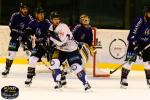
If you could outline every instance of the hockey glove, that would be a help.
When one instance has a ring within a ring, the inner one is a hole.
[[[92,46],[90,46],[89,50],[90,48],[90,52],[91,56],[94,56],[96,53],[96,47]]]
[[[142,57],[143,54],[142,49],[140,45],[136,45],[134,48],[135,53],[139,56]]]

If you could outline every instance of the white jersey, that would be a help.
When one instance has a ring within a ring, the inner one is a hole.
[[[51,25],[49,29],[50,31],[54,31],[57,35],[59,39],[60,40],[53,38],[55,37],[50,37],[50,40],[54,42],[55,45],[56,43],[56,48],[62,51],[71,52],[77,50],[78,46],[76,42],[72,39],[73,37],[72,33],[67,25],[63,23],[61,23],[54,29],[53,30],[53,25]]]

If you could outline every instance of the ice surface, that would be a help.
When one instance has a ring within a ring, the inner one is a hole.
[[[63,88],[63,91],[59,92],[53,89],[54,83],[50,73],[37,73],[36,77],[33,79],[33,83],[31,87],[27,87],[23,84],[26,79],[26,74],[28,65],[13,65],[9,75],[7,78],[2,78],[2,76],[0,76],[0,89],[4,86],[11,85],[17,86],[19,88],[20,92],[19,97],[14,100],[143,100],[149,100],[150,98],[150,89],[147,87],[145,79],[144,72],[131,72],[128,79],[129,85],[128,89],[120,89],[120,83],[119,85],[120,79],[120,70],[115,73],[109,78],[95,78],[89,77],[89,81],[92,87],[93,92],[88,93],[84,92],[84,89],[80,81],[75,77],[67,77],[67,81],[68,83],[66,88]],[[5,64],[1,64],[0,68],[1,73],[4,69]],[[1,97],[0,96],[0,100],[6,100]]]

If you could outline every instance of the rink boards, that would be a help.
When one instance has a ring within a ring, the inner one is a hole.
[[[125,58],[127,46],[128,46],[127,39],[127,35],[128,37],[129,30],[119,30],[101,29],[96,29],[96,38],[95,40],[97,49],[96,60],[96,67],[99,68],[104,68],[104,69],[108,68],[113,69],[117,67],[119,65],[123,63]],[[0,26],[0,63],[5,63],[5,59],[7,55],[7,51],[8,45],[10,39],[9,34],[10,34],[10,30],[9,30],[8,26]],[[26,64],[27,62],[25,53],[22,50],[22,48],[20,48],[18,53],[17,53],[16,57],[14,61],[15,64]],[[138,60],[140,59],[138,58],[136,63],[134,64],[133,69],[136,70],[143,70],[143,65],[142,60]],[[91,57],[86,67],[92,67],[93,65],[93,58]]]

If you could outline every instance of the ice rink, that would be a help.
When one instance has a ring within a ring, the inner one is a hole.
[[[84,92],[84,89],[81,83],[76,77],[72,77],[68,76],[67,79],[68,84],[67,85],[61,92],[56,91],[53,89],[54,83],[51,76],[51,73],[37,73],[36,77],[33,79],[33,83],[30,87],[26,87],[24,84],[25,79],[26,81],[26,77],[27,65],[13,65],[9,75],[7,78],[2,78],[2,75],[0,78],[0,88],[1,88],[8,85],[13,85],[18,87],[20,91],[19,94],[18,98],[14,99],[17,100],[146,100],[150,99],[150,89],[147,87],[145,79],[145,73],[143,72],[131,72],[128,79],[129,85],[128,89],[120,89],[120,83],[119,85],[120,80],[119,75],[120,75],[120,71],[119,71],[114,74],[109,78],[95,78],[89,77],[89,81],[92,87],[93,92]],[[4,69],[4,65],[2,63],[0,66],[0,71],[1,73]],[[6,100],[1,97],[0,96],[0,100]]]

